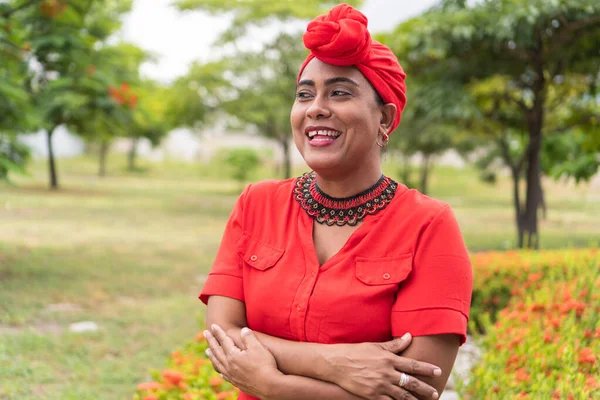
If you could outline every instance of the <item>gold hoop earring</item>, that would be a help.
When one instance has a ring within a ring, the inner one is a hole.
[[[376,139],[376,143],[379,147],[384,148],[389,144],[389,135],[384,132],[382,132],[382,134],[384,137],[385,138],[381,144],[378,140],[378,138]]]

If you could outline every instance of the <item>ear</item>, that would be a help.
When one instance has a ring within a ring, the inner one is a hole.
[[[396,105],[392,103],[388,103],[380,107],[381,113],[381,117],[380,128],[388,135],[392,129],[393,124],[395,120],[396,115],[398,111]]]

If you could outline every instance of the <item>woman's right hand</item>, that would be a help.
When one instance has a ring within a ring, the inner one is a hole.
[[[326,356],[328,367],[321,379],[334,383],[353,394],[366,399],[393,399],[402,400],[419,398],[436,399],[440,396],[433,387],[419,380],[415,376],[432,377],[441,376],[441,369],[431,364],[396,355],[408,347],[412,339],[409,333],[401,338],[397,338],[387,342],[379,343],[344,344],[332,345]],[[410,376],[408,382],[402,389],[399,385],[403,372]]]

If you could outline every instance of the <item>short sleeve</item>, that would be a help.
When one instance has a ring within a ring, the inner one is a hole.
[[[446,205],[435,215],[418,240],[413,259],[413,268],[409,276],[401,285],[395,302],[392,308],[392,336],[397,337],[409,332],[414,336],[420,336],[442,334],[456,334],[461,336],[461,345],[465,342],[472,290],[473,274],[469,256],[456,218],[450,207]]]
[[[215,260],[199,297],[202,302],[207,304],[208,299],[211,295],[215,295],[233,298],[244,302],[243,277],[243,273],[241,260],[237,250],[237,243],[243,232],[243,221],[244,205],[250,186],[248,186],[242,193],[235,204],[227,223],[225,229]]]

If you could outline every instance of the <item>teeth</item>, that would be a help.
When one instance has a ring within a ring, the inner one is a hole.
[[[318,131],[312,131],[308,133],[309,138],[312,138],[317,135],[322,136],[328,136],[336,138],[340,136],[341,134],[340,132],[329,130],[320,130]]]

